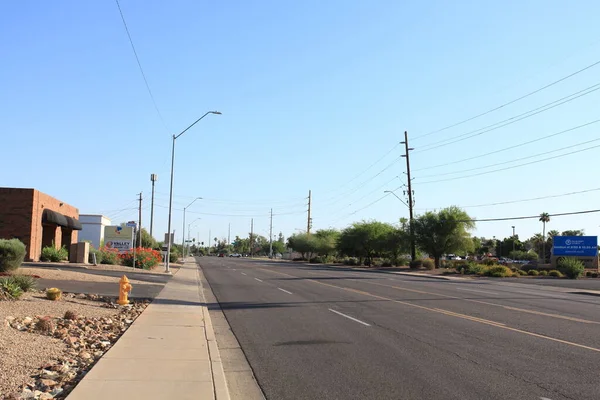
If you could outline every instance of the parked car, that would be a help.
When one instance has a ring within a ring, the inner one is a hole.
[[[235,253],[233,253],[228,256],[230,257],[235,257],[237,258],[242,257],[241,254]]]
[[[224,253],[220,253],[219,252],[218,257],[224,257]]]

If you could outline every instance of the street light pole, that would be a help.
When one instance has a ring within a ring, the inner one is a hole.
[[[170,238],[172,217],[173,184],[174,168],[175,146],[175,141],[188,130],[205,117],[209,114],[221,115],[221,112],[215,111],[209,111],[202,116],[189,126],[177,135],[172,135],[172,153],[170,181],[170,196],[169,201],[168,224],[168,232],[169,238],[167,248],[167,254],[165,258],[165,272],[170,273],[169,261],[171,248],[171,242]]]
[[[516,238],[515,235],[515,226],[512,226],[513,234],[513,255],[514,257],[515,247]]]
[[[186,209],[190,207],[196,200],[202,199],[202,197],[197,197],[189,204],[183,209],[183,220],[182,237],[183,235],[182,244],[182,254],[184,259],[186,256],[186,247],[185,243],[186,239],[185,234],[185,227]],[[189,231],[188,233],[188,240],[189,238]]]

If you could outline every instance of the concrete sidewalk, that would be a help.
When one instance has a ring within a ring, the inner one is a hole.
[[[113,347],[107,352],[68,396],[68,400],[121,399],[210,399],[221,400],[230,398],[213,330],[200,286],[198,267],[192,258],[180,270],[166,285],[158,296],[134,322]]]

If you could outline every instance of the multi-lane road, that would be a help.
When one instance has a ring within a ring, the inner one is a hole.
[[[600,298],[554,291],[545,287],[493,281],[448,281],[392,274],[331,268],[294,263],[258,260],[204,257],[199,259],[203,272],[244,352],[267,399],[444,399],[476,400],[485,399],[600,399]]]

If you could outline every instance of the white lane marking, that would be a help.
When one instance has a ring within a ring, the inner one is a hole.
[[[260,282],[264,282],[262,280],[258,278],[253,278],[256,280]]]
[[[370,324],[364,322],[348,315],[342,313],[333,309],[329,309],[329,311],[333,312],[344,317],[359,323],[364,325],[366,326],[370,326]]]
[[[542,397],[538,398],[541,400],[552,400],[550,398]]]
[[[243,275],[248,275],[246,273],[242,272],[240,273]]]
[[[473,289],[461,288],[454,288],[457,290],[467,291],[483,293],[488,294],[498,294],[497,292],[487,291]]]
[[[281,288],[278,288],[278,290],[282,291],[291,295],[292,293],[293,295],[293,293]]]

